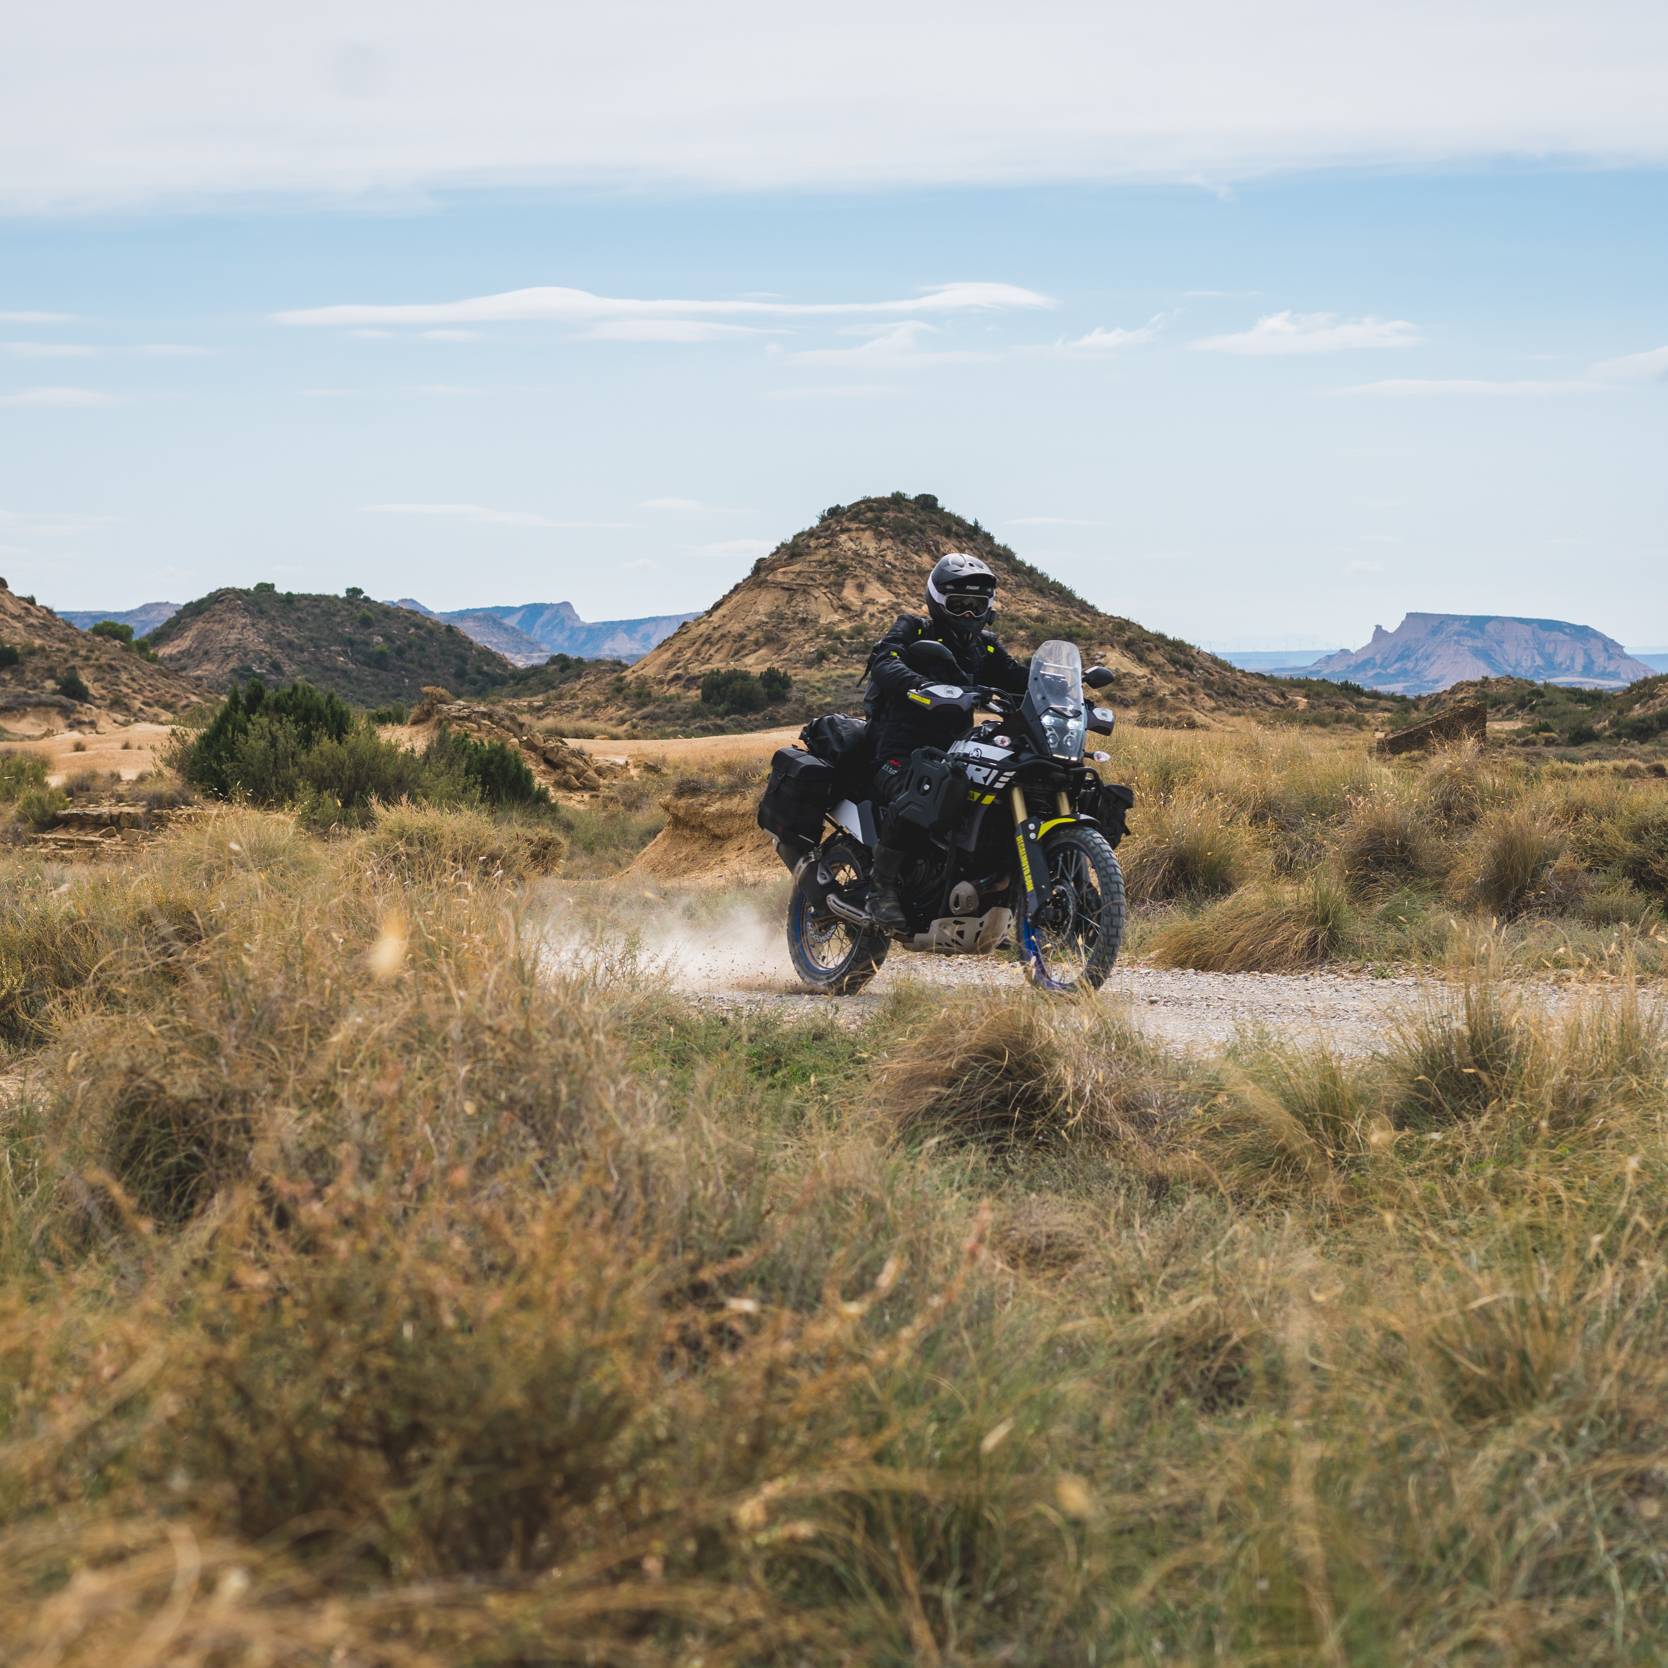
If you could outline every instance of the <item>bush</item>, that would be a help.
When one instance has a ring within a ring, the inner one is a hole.
[[[7,643],[0,643],[0,669],[16,666],[22,658],[20,650],[14,645]]]
[[[132,625],[112,620],[102,620],[89,627],[89,635],[105,638],[119,643],[125,646],[132,646],[134,639],[134,630]]]
[[[255,680],[231,693],[204,730],[192,738],[179,731],[170,760],[189,784],[213,798],[245,801],[256,806],[297,808],[312,828],[366,823],[374,803],[389,805],[407,800],[429,804],[532,808],[548,805],[548,797],[517,750],[499,742],[482,743],[443,727],[424,756],[380,738],[373,715],[357,715],[340,697],[300,683],[272,692]]]
[[[60,694],[77,703],[84,703],[90,700],[91,692],[76,667],[71,666],[61,673],[56,682],[56,688]]]
[[[759,684],[767,704],[774,704],[786,699],[792,689],[792,680],[789,674],[780,668],[772,666],[765,669],[759,676]]]
[[[388,704],[371,709],[368,715],[371,722],[377,725],[405,725],[409,719],[409,710],[406,706],[398,704]]]
[[[210,796],[225,799],[243,796],[256,804],[291,803],[298,785],[294,778],[300,757],[327,742],[342,743],[353,726],[353,711],[338,697],[301,682],[270,693],[258,679],[232,690],[207,727],[178,751],[175,763],[187,782]]]
[[[46,760],[40,756],[26,753],[0,754],[0,804],[12,804],[25,792],[45,788],[47,780],[48,769]]]
[[[442,725],[431,743],[425,759],[435,773],[459,779],[465,786],[465,797],[472,797],[489,807],[523,807],[549,804],[549,796],[536,780],[523,754],[498,740],[480,741]]]
[[[763,709],[767,700],[759,679],[752,673],[743,669],[713,669],[703,675],[700,684],[700,700],[702,704],[724,714],[752,713]]]
[[[42,786],[28,788],[16,798],[13,809],[17,821],[38,833],[54,826],[70,801],[61,789]]]

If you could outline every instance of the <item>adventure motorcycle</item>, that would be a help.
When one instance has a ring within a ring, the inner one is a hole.
[[[866,907],[878,824],[866,724],[839,714],[816,720],[801,733],[807,750],[779,749],[758,816],[795,878],[786,920],[790,957],[803,984],[814,990],[843,995],[861,989],[881,966],[892,944],[932,954],[989,954],[1016,946],[1032,983],[1059,992],[1098,988],[1114,965],[1124,932],[1126,892],[1115,849],[1135,798],[1127,787],[1106,783],[1084,760],[1087,733],[1111,734],[1115,720],[1110,708],[1085,706],[1081,655],[1071,642],[1046,641],[1033,657],[1025,696],[964,684],[953,656],[939,643],[924,639],[905,652],[906,663],[932,681],[910,695],[963,734],[943,751],[925,746],[912,753],[890,811],[918,831],[915,854],[898,882],[908,926],[892,935],[875,923]],[[1112,675],[1097,667],[1097,688]],[[976,723],[980,708],[997,715]]]

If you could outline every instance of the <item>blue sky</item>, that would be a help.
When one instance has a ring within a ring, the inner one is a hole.
[[[58,607],[118,607],[250,581],[418,597],[436,607],[570,598],[588,618],[701,608],[826,504],[894,488],[934,492],[1109,609],[1213,645],[1336,646],[1417,608],[1578,618],[1637,645],[1668,640],[1668,118],[1660,100],[1668,33],[1652,8],[1613,4],[1578,29],[1561,8],[1479,4],[1461,38],[1441,8],[1407,8],[1405,38],[1382,36],[1378,9],[1273,5],[1243,41],[1235,9],[1196,5],[1174,35],[1133,44],[1102,32],[1109,10],[1057,3],[1017,21],[982,5],[920,40],[907,7],[878,57],[802,28],[711,63],[692,93],[681,13],[641,5],[574,45],[527,9],[494,6],[453,103],[429,95],[447,65],[441,8],[301,7],[259,58],[207,8],[170,4],[151,39],[96,3],[31,23],[0,79],[0,574]],[[831,58],[845,66],[844,96],[822,89]],[[1209,25],[1222,39],[1204,62],[1191,39]]]

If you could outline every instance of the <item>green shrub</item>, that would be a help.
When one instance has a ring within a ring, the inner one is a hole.
[[[19,822],[36,831],[43,831],[54,826],[70,801],[61,789],[40,786],[28,788],[17,797],[14,804],[14,815]]]
[[[377,725],[405,725],[409,718],[409,709],[405,706],[397,703],[380,706],[371,710],[368,715],[371,722]]]
[[[758,676],[742,668],[714,669],[703,675],[700,686],[701,704],[726,715],[757,712],[786,698],[792,687],[791,677],[779,667],[768,667]]]
[[[231,693],[207,726],[193,737],[179,731],[170,761],[190,785],[210,797],[268,807],[294,807],[314,829],[365,823],[374,804],[418,803],[532,808],[548,805],[548,797],[517,750],[501,742],[482,743],[443,727],[423,756],[383,739],[376,733],[376,715],[357,715],[340,697],[300,683],[272,692],[254,680]]]
[[[17,665],[22,658],[20,650],[14,645],[7,643],[0,643],[0,669]]]
[[[25,753],[0,754],[0,804],[12,804],[25,792],[45,788],[47,780],[47,762],[39,756]]]
[[[55,682],[59,693],[69,699],[78,703],[87,702],[91,697],[91,692],[76,667],[71,666],[63,671]]]
[[[460,797],[473,797],[491,808],[548,804],[548,795],[536,780],[523,755],[500,740],[482,742],[442,725],[428,749],[426,760],[436,776],[459,779],[466,789]]]
[[[106,638],[127,646],[132,646],[134,639],[134,630],[132,625],[107,619],[99,621],[89,628],[89,635]]]

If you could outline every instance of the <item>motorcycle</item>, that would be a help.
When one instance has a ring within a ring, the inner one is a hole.
[[[917,748],[891,805],[891,814],[915,828],[917,852],[898,882],[907,920],[903,930],[888,934],[868,914],[867,901],[878,829],[865,727],[841,716],[814,721],[805,731],[808,751],[779,750],[758,816],[794,877],[787,913],[787,943],[795,971],[808,990],[850,995],[872,980],[893,946],[930,955],[995,954],[1015,947],[1032,984],[1055,993],[1098,989],[1115,964],[1125,929],[1125,889],[1116,851],[1135,797],[1127,787],[1104,782],[1084,758],[1088,734],[1111,735],[1116,720],[1110,708],[1085,704],[1082,659],[1076,645],[1054,639],[1036,650],[1024,696],[964,683],[955,659],[942,644],[923,640],[905,652],[906,663],[931,681],[910,695],[958,736],[946,749]],[[1096,667],[1088,683],[1104,688],[1112,673]]]

